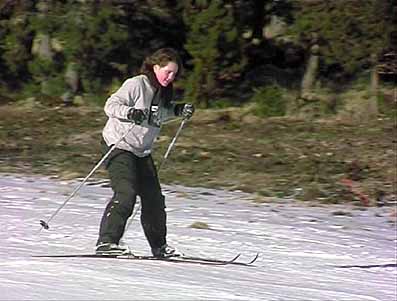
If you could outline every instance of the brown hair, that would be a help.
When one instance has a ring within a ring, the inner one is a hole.
[[[178,71],[176,75],[176,79],[182,72],[182,61],[178,53],[174,49],[170,48],[163,48],[158,50],[151,55],[145,58],[141,67],[141,73],[142,73],[146,74],[148,71],[153,72],[153,67],[154,65],[158,65],[162,67],[166,66],[169,62],[173,62],[177,64],[178,66]]]
[[[172,83],[166,87],[162,87],[158,82],[153,70],[153,65],[158,65],[162,67],[166,66],[169,62],[175,62],[178,66],[178,71],[175,78],[179,77],[183,71],[182,61],[177,51],[171,48],[161,48],[153,53],[153,54],[145,58],[140,69],[140,73],[146,75],[149,79],[151,83],[156,89],[160,89],[161,97],[165,99],[167,103],[172,100],[173,94],[173,88]]]

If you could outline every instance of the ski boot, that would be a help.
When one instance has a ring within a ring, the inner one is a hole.
[[[164,245],[158,248],[153,248],[151,249],[153,256],[159,258],[163,258],[174,257],[183,256],[183,254],[176,249],[172,247],[167,244],[164,244]]]
[[[125,245],[121,245],[114,243],[99,243],[96,248],[95,253],[98,255],[132,255],[132,253],[129,248],[129,247]]]

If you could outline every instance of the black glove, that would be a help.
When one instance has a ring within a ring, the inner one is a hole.
[[[186,119],[187,119],[191,118],[195,110],[194,106],[195,105],[186,103],[184,104],[177,104],[175,107],[175,115],[178,116],[182,117]]]
[[[144,111],[139,109],[131,109],[127,115],[127,118],[132,121],[136,124],[139,125],[147,118],[146,115]]]

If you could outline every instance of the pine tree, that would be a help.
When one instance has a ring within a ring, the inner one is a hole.
[[[29,16],[27,12],[31,9],[29,2],[23,2],[22,3],[13,5],[9,4],[6,8],[2,7],[0,18],[0,52],[1,58],[0,66],[1,70],[0,75],[1,79],[7,82],[10,87],[16,89],[20,88],[20,80],[29,80],[28,63],[31,58],[30,50],[32,43],[33,33],[29,26]]]
[[[225,5],[223,1],[219,0],[197,2],[195,5],[187,4],[184,11],[184,19],[189,31],[185,48],[192,58],[192,65],[193,69],[186,81],[185,92],[186,99],[203,107],[209,107],[212,99],[215,95],[217,90],[219,81],[223,78],[227,78],[234,72],[238,72],[242,65],[239,56],[239,44],[237,32],[234,23],[231,6]]]

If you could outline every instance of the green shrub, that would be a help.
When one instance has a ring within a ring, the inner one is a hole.
[[[378,93],[377,98],[377,103],[379,111],[379,113],[391,118],[395,118],[397,112],[396,107],[392,102],[390,102],[386,101],[386,98],[384,94],[382,93]]]
[[[281,88],[275,85],[264,87],[254,89],[254,94],[251,100],[255,105],[254,114],[258,116],[265,117],[277,116],[281,116],[285,115],[286,111],[286,101],[283,95]]]
[[[234,106],[233,102],[229,99],[219,99],[211,103],[211,108],[220,109],[229,108]]]

